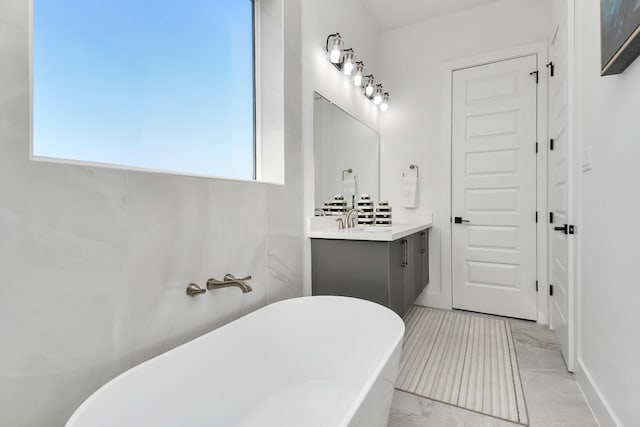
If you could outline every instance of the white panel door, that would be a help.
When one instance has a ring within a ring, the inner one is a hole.
[[[452,258],[453,302],[454,308],[526,319],[537,319],[536,291],[536,179],[537,91],[536,76],[529,74],[537,69],[537,55],[533,55],[460,70],[453,72],[452,115]]]
[[[551,326],[556,332],[568,369],[573,371],[573,342],[572,331],[569,326],[573,308],[570,296],[570,259],[572,247],[568,233],[569,215],[569,188],[570,179],[568,133],[568,54],[566,1],[558,1],[556,16],[557,20],[550,48],[550,58],[554,68],[549,81],[549,116],[550,145],[549,158],[549,204],[553,222],[550,228],[549,245],[550,259],[549,268],[550,284],[552,288],[550,322]]]

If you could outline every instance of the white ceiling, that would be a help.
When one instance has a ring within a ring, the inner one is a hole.
[[[467,9],[491,3],[499,0],[360,0],[361,4],[369,13],[375,24],[380,31],[385,31],[421,22],[425,20],[461,11]]]

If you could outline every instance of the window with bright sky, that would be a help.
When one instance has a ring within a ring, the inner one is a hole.
[[[34,0],[33,37],[33,156],[119,165],[191,174],[247,179],[254,179],[254,80],[253,57],[253,6],[251,0]]]

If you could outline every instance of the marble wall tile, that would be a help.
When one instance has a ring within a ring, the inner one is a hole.
[[[209,277],[220,279],[228,272],[238,277],[252,275],[250,282],[253,290],[250,294],[242,294],[239,289],[224,289],[212,291],[213,302],[220,305],[216,308],[221,314],[226,312],[224,297],[234,301],[239,310],[234,317],[247,313],[266,304],[266,297],[268,277],[268,266],[267,241],[269,222],[267,211],[268,207],[268,184],[250,184],[238,182],[228,183],[212,181],[209,188],[209,210],[207,232],[204,252],[209,266],[205,274]],[[242,227],[229,228],[229,224],[242,224]]]
[[[268,186],[268,208],[269,226],[267,251],[268,263],[268,282],[267,299],[268,303],[302,295],[303,234],[304,230],[303,213],[303,191],[301,105],[302,101],[301,94],[301,2],[285,0],[282,19],[285,23],[284,45],[284,75],[286,84],[284,89],[285,109],[284,131],[285,139],[285,182],[283,186]]]
[[[282,186],[184,177],[29,161],[28,2],[0,2],[0,121],[0,343],[0,424],[18,427],[62,426],[76,407],[103,383],[134,365],[274,301],[302,294],[302,195],[299,126],[299,53],[287,48],[284,65],[290,75],[298,75],[285,82],[285,94],[290,104],[285,111],[286,184]],[[196,298],[187,298],[185,288],[190,281],[203,285],[209,277],[221,278],[225,273],[252,274],[253,293],[243,294],[237,288],[218,289]],[[288,7],[299,8],[299,0],[286,0]],[[299,24],[287,34],[299,32]]]
[[[144,358],[170,346],[164,342],[184,327],[183,319],[190,316],[187,298],[182,298],[186,284],[197,279],[196,275],[201,264],[203,235],[205,224],[207,188],[206,181],[200,179],[162,175],[158,176],[144,173],[129,173],[128,178],[128,189],[129,207],[127,212],[125,257],[126,287],[119,297],[118,314],[114,332],[117,358],[131,352],[141,351]]]
[[[121,293],[125,286],[124,259],[125,238],[122,231],[126,205],[123,181],[106,179],[93,187],[92,197],[77,196],[91,187],[92,175],[80,168],[74,168],[77,179],[67,181],[63,190],[55,185],[61,182],[26,169],[6,176],[7,169],[2,170],[3,177],[25,183],[22,187],[16,185],[15,192],[30,189],[31,198],[13,197],[11,192],[3,188],[0,211],[0,339],[2,343],[0,354],[0,392],[8,410],[0,410],[8,425],[45,425],[41,422],[27,422],[32,417],[46,417],[55,425],[61,425],[71,408],[66,405],[87,396],[80,389],[96,389],[90,381],[79,381],[75,387],[64,388],[66,379],[82,377],[83,372],[103,380],[113,372],[102,370],[110,366],[114,353],[112,337]],[[47,408],[34,413],[33,400]],[[92,217],[97,226],[91,227],[89,222]]]
[[[95,364],[67,370],[53,371],[43,374],[10,376],[0,375],[0,405],[3,426],[19,427],[24,426],[64,426],[69,416],[69,408],[77,408],[88,395],[95,391],[96,387],[106,382],[115,374],[110,363],[102,364]],[[18,401],[11,396],[21,396],[24,401]],[[52,395],[55,395],[56,405],[52,405]]]
[[[294,237],[287,237],[269,236],[269,243],[268,257],[269,261],[269,280],[267,294],[267,301],[270,303],[290,298],[302,296],[302,273],[299,268],[302,264],[302,244],[301,239]]]

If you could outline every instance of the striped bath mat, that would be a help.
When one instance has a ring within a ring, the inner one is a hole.
[[[427,398],[528,426],[528,418],[510,325],[507,321],[455,312],[451,312],[413,306],[405,316],[406,329],[397,384],[398,389]]]

